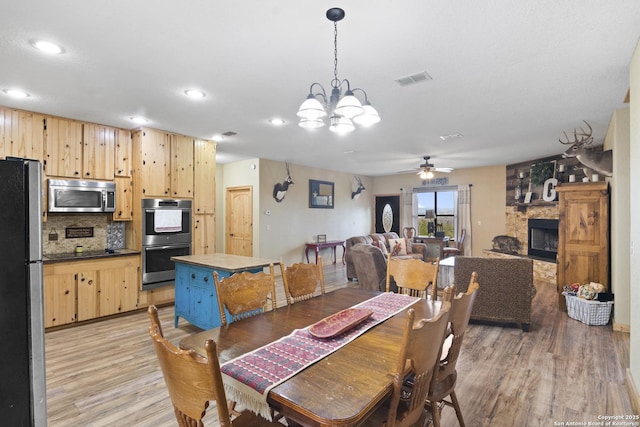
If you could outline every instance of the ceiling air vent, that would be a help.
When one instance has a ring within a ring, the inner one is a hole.
[[[418,83],[427,81],[432,80],[432,77],[425,71],[422,72],[403,77],[394,80],[402,87]]]
[[[237,135],[237,133],[232,131],[228,131],[221,134],[226,137],[231,137]]]

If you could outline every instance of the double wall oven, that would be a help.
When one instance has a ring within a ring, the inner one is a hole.
[[[170,259],[175,256],[191,255],[191,229],[192,200],[146,199],[142,199],[142,288],[145,290],[174,284],[175,276],[175,264]]]

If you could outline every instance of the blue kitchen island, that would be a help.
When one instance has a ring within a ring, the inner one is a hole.
[[[254,273],[263,271],[264,267],[271,265],[278,265],[280,261],[250,257],[217,253],[213,254],[178,256],[170,258],[175,262],[175,313],[174,326],[178,327],[179,317],[202,329],[212,329],[221,325],[221,320],[219,312],[217,295],[213,275],[213,271],[217,272],[220,278],[228,277],[235,273],[246,271]]]

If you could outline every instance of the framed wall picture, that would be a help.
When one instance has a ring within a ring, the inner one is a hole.
[[[309,179],[309,208],[327,208],[334,209],[334,183],[326,181],[313,180]]]

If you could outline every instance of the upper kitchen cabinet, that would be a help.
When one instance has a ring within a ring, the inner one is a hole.
[[[178,135],[171,135],[171,196],[177,198],[193,198],[194,169],[193,167],[194,151],[194,139],[186,136]]]
[[[140,171],[136,176],[136,186],[142,198],[156,197],[177,198],[193,198],[193,159],[194,147],[193,138],[171,134],[151,129],[142,129],[132,132],[132,156],[134,168]]]
[[[5,158],[10,156],[34,159],[44,161],[44,116],[36,113],[0,107],[0,158]]]
[[[46,117],[45,128],[45,169],[48,176],[67,177],[80,179],[82,176],[82,169],[83,127],[81,122],[53,117]]]
[[[132,176],[132,161],[131,157],[132,153],[131,134],[130,130],[120,129],[116,129],[115,138],[115,169],[114,173],[116,177],[128,177]]]
[[[194,146],[194,208],[193,210],[194,214],[211,214],[215,213],[215,189],[216,167],[216,143],[211,141],[196,139]]]
[[[171,171],[170,165],[171,159],[170,155],[171,139],[171,135],[165,132],[149,129],[142,129],[133,132],[132,139],[134,167],[140,171],[136,180],[140,188],[142,198],[155,197],[171,197],[170,189],[171,185],[170,175]]]
[[[83,151],[82,155],[83,161],[83,171],[82,178],[87,179],[113,180],[114,176],[114,162],[116,139],[116,129],[101,125],[85,123],[83,129]]]

